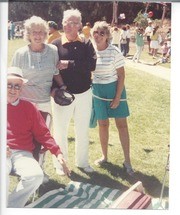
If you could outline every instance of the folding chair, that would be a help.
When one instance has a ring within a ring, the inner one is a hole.
[[[33,142],[35,146],[35,148],[33,152],[33,155],[35,159],[39,162],[39,164],[41,167],[44,173],[44,165],[43,167],[45,160],[45,156],[47,149],[42,146],[39,142],[34,139]],[[46,124],[49,129],[51,129],[52,117],[48,112],[46,112],[40,111],[41,114],[44,119]],[[44,178],[43,183],[47,183],[49,181],[49,177],[45,172],[44,174]]]
[[[111,204],[109,208],[130,209],[152,209],[152,198],[148,195],[144,193],[144,188],[141,181],[138,181],[126,191],[118,198],[116,199],[114,203]]]

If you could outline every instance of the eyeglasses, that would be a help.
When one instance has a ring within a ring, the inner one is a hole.
[[[98,32],[100,31],[95,31],[94,30],[93,35],[98,34],[98,35],[103,37],[105,34],[105,32],[103,31]]]
[[[7,85],[7,89],[8,89],[11,90],[9,89],[20,90],[22,86],[23,85],[9,83]]]
[[[45,32],[41,31],[31,31],[30,34],[32,34],[34,36],[41,35],[39,36],[44,36],[45,34]]]
[[[69,21],[64,21],[63,24],[64,26],[68,25],[72,27],[77,26],[79,26],[79,22]]]

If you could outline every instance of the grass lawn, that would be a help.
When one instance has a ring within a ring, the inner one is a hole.
[[[50,177],[50,181],[41,187],[39,195],[42,195],[49,190],[58,188],[62,186],[65,187],[70,180],[85,182],[113,188],[126,189],[137,181],[140,180],[143,184],[147,193],[156,198],[160,196],[161,187],[169,150],[168,148],[170,131],[170,82],[132,68],[126,67],[126,86],[129,106],[131,115],[128,119],[129,129],[131,144],[131,154],[132,164],[136,172],[135,177],[133,178],[129,177],[123,170],[122,164],[124,160],[121,146],[119,142],[118,134],[113,120],[111,120],[109,147],[109,162],[100,168],[94,165],[94,161],[101,156],[101,151],[98,133],[98,128],[90,129],[89,161],[95,170],[95,172],[90,174],[86,174],[79,169],[74,164],[74,140],[73,119],[71,122],[69,133],[69,165],[72,170],[72,174],[70,178],[57,176],[53,168],[51,154],[47,152],[45,163],[45,171]],[[9,64],[15,50],[25,44],[25,42],[21,40],[15,40],[13,41],[9,41]],[[169,180],[167,178],[165,186],[165,192],[164,196],[168,197]],[[145,54],[143,54],[141,58],[145,59]],[[12,183],[13,185],[15,183],[13,178]]]

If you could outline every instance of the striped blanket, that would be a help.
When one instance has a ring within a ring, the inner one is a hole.
[[[110,206],[122,193],[123,192],[117,189],[112,189],[107,187],[103,187],[86,183],[77,182],[71,181],[67,186],[65,189],[60,188],[60,189],[53,190],[45,194],[37,200],[25,207],[32,208],[80,208],[89,209],[106,208]]]

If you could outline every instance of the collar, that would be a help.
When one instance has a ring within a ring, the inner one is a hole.
[[[74,42],[79,41],[79,42],[83,42],[80,36],[78,34],[77,37],[76,36],[75,40],[71,41],[68,40],[65,34],[63,34],[61,38],[62,44],[63,45],[66,43]]]
[[[21,99],[18,99],[14,102],[10,104],[13,106],[17,106],[19,104],[20,100]]]

